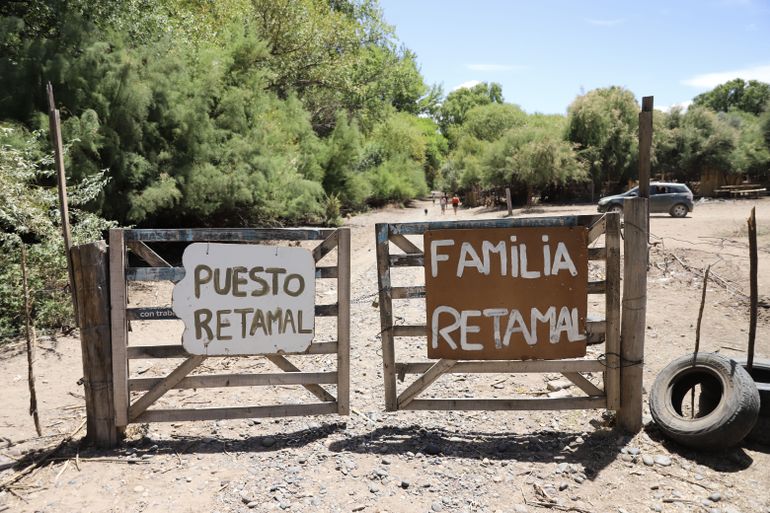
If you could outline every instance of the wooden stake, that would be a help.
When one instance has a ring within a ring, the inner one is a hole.
[[[696,358],[699,351],[701,326],[705,303],[708,279],[709,279],[710,270],[711,264],[706,269],[704,276],[702,288],[702,294],[698,317],[697,321],[696,330],[695,346],[693,358],[693,365],[695,365]]]
[[[61,126],[59,112],[55,107],[52,84],[48,81],[47,90],[49,109],[49,123],[57,173],[57,178],[60,212],[66,257],[68,270],[69,282],[76,325],[79,321],[78,308],[72,262],[70,252],[71,245],[72,247],[68,210],[68,201],[66,185],[66,180],[63,156],[63,146],[61,132]]]
[[[27,262],[26,247],[24,243],[21,244],[21,263],[23,282],[23,287],[25,318],[25,324],[26,342],[28,366],[28,384],[30,395],[30,403],[29,412],[33,419],[38,436],[42,436],[42,432],[40,424],[37,403],[34,373],[34,367],[36,343],[36,336],[34,326],[31,320],[31,311],[27,269]]]
[[[748,229],[750,260],[750,319],[747,362],[747,369],[750,374],[752,372],[755,347],[756,328],[757,322],[758,294],[757,268],[758,266],[757,241],[756,222],[755,207],[753,207],[748,222]]]
[[[647,258],[648,236],[646,226],[648,207],[648,199],[640,198],[628,198],[624,204],[625,232],[623,298],[622,303],[621,351],[621,397],[618,421],[621,428],[630,433],[637,433],[642,428],[642,400],[644,345],[646,322]]]

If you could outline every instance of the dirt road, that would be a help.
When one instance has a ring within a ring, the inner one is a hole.
[[[374,223],[455,219],[430,202],[418,202],[414,208],[390,208],[353,217],[345,223],[352,228],[352,349],[351,416],[158,424],[131,427],[126,443],[118,451],[102,452],[72,444],[39,470],[0,495],[0,512],[235,512],[260,511],[319,512],[525,512],[556,511],[641,513],[705,511],[731,513],[770,512],[770,447],[744,447],[717,454],[699,454],[664,441],[653,425],[631,438],[612,430],[612,416],[600,411],[536,412],[384,412],[378,309],[373,303],[377,290]],[[655,215],[652,221],[644,385],[649,387],[658,371],[672,359],[692,350],[700,296],[701,270],[710,263],[715,279],[709,284],[701,342],[701,350],[741,356],[746,346],[748,325],[748,255],[745,219],[756,204],[760,237],[760,297],[770,297],[770,198],[759,200],[697,203],[694,214],[684,220]],[[26,361],[19,345],[5,347],[0,357],[0,382],[5,389],[0,426],[0,483],[14,473],[10,465],[30,451],[56,443],[80,424],[84,414],[79,339],[70,337],[43,339],[36,364],[41,419],[46,438],[38,439],[27,413]],[[431,392],[437,395],[507,397],[547,393],[546,385],[559,375],[453,375],[442,378]],[[166,405],[232,405],[313,400],[301,387],[282,386],[240,389],[175,391],[160,401]],[[182,327],[175,320],[151,323],[134,322],[131,343],[168,343],[179,339]],[[169,305],[171,285],[132,287],[129,298],[135,305]],[[205,361],[206,371],[271,370],[270,363],[258,358]],[[405,300],[395,312],[396,323],[415,324],[424,320],[423,300]],[[531,212],[514,211],[514,215],[557,215],[595,212],[593,205],[536,208]],[[770,358],[770,317],[763,307],[758,330],[757,354]],[[398,356],[424,357],[424,341],[415,337],[398,343]],[[144,377],[163,375],[170,367],[142,359],[131,371]],[[334,357],[320,356],[301,360],[309,369],[334,370]],[[461,208],[456,219],[500,218],[503,213]],[[334,325],[319,318],[317,339],[334,340]],[[420,276],[414,271],[395,276],[395,285],[412,284]],[[320,281],[316,296],[328,303],[335,291]],[[602,309],[596,300],[588,308]]]

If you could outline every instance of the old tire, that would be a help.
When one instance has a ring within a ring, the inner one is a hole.
[[[698,449],[715,450],[738,445],[756,424],[760,405],[759,394],[753,379],[737,362],[713,353],[698,353],[693,366],[693,355],[685,355],[673,361],[660,372],[651,388],[649,403],[652,417],[666,436],[686,446]],[[693,418],[683,415],[682,407],[685,397],[697,384],[712,397],[719,397],[718,401],[712,402],[713,409],[702,411]]]
[[[764,445],[770,445],[770,359],[758,359],[754,358],[752,371],[750,374],[755,383],[759,394],[760,402],[760,407],[757,421],[753,428],[746,437],[747,440]],[[704,389],[699,398],[699,408],[702,410],[709,410],[714,408],[719,398],[718,390]],[[745,370],[747,362],[747,358],[737,358],[735,359]]]

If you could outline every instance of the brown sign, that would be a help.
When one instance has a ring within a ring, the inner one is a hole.
[[[587,229],[583,227],[526,227],[514,228],[455,229],[426,231],[424,235],[428,335],[428,357],[456,359],[558,359],[584,356],[586,352],[585,322],[587,306]]]

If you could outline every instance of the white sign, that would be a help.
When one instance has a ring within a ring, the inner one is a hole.
[[[194,243],[187,247],[183,255],[183,265],[187,274],[173,289],[172,309],[185,325],[182,341],[185,350],[192,354],[205,355],[243,355],[303,352],[309,348],[314,336],[315,306],[315,264],[311,252],[302,248],[237,244]]]

